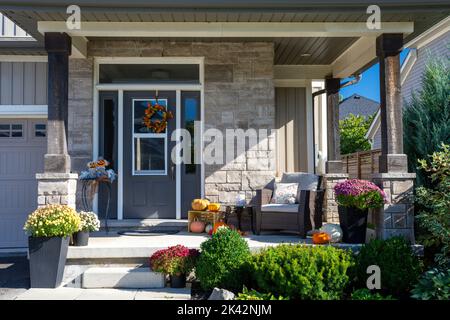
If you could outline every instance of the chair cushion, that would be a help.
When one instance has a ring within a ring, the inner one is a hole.
[[[281,180],[282,183],[298,183],[299,187],[298,186],[298,190],[309,190],[314,191],[318,190],[319,176],[314,174],[301,172],[296,172],[294,173],[283,173]]]
[[[298,192],[298,183],[275,183],[275,185],[273,195],[271,202],[271,203],[278,204],[295,204]]]
[[[298,211],[299,205],[297,204],[275,204],[271,203],[271,204],[262,205],[261,208],[261,212],[273,212],[292,213],[297,213]]]

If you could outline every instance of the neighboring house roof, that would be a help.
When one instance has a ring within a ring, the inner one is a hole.
[[[371,116],[377,112],[379,108],[379,103],[373,100],[357,94],[354,94],[349,97],[345,99],[340,103],[339,108],[339,119],[341,120],[345,118],[350,114],[361,115],[367,118],[367,117]]]
[[[401,74],[402,96],[403,101],[410,101],[412,92],[419,90],[421,86],[421,81],[426,63],[432,57],[450,58],[449,54],[450,38],[450,16],[438,23],[418,37],[406,44],[404,47],[411,48],[401,68]],[[380,112],[378,111],[371,125],[366,134],[366,138],[372,142],[380,129],[381,121]]]

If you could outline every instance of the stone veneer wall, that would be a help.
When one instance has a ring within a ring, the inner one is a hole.
[[[72,158],[72,170],[77,173],[84,168],[86,162],[92,159],[92,142],[93,56],[110,57],[204,57],[205,69],[205,103],[205,129],[214,128],[221,130],[229,129],[238,128],[245,130],[250,129],[275,129],[275,110],[273,72],[274,51],[273,43],[267,42],[212,43],[206,42],[190,42],[107,40],[95,40],[88,43],[88,59],[71,59],[69,77],[69,152]],[[238,155],[235,160],[224,165],[205,165],[205,194],[209,199],[223,203],[233,203],[239,192],[244,192],[248,201],[255,195],[255,190],[267,184],[275,176],[275,134],[273,130],[268,138],[257,145],[248,147],[244,154]]]

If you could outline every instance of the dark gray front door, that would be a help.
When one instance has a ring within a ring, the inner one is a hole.
[[[156,91],[148,91],[144,92],[124,92],[123,163],[124,178],[123,195],[123,211],[125,219],[162,218],[176,218],[176,169],[171,159],[171,151],[175,145],[171,140],[171,134],[176,128],[176,91],[159,91],[157,96],[159,104],[164,106],[174,114],[175,118],[168,121],[168,125],[165,132],[157,133],[147,129],[143,123],[144,112],[148,104],[156,104]]]

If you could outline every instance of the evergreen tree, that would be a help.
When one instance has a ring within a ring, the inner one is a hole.
[[[419,159],[426,159],[428,154],[432,154],[439,149],[440,143],[450,144],[450,65],[448,61],[438,60],[432,60],[427,65],[422,80],[422,89],[417,93],[413,93],[410,103],[405,104],[403,120],[404,122],[404,150],[408,157],[408,163],[410,172],[416,172],[418,185],[430,186],[431,183],[424,172],[417,170]]]

